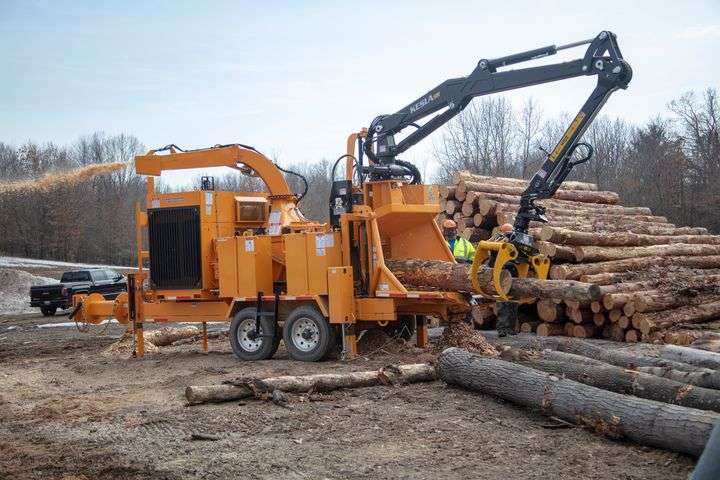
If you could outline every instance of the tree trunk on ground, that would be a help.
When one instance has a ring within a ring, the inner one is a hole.
[[[711,256],[647,257],[586,264],[568,265],[555,265],[551,268],[549,276],[551,279],[576,280],[585,275],[604,273],[609,273],[644,270],[651,266],[682,266],[692,268],[720,268],[720,255]]]
[[[597,431],[613,437],[624,437],[641,444],[699,456],[702,452],[716,421],[720,418],[720,414],[642,399],[603,390],[505,361],[471,354],[461,349],[451,348],[444,351],[438,358],[437,370],[440,378],[449,384],[493,395],[523,406],[542,410],[546,414],[556,416],[570,422],[575,422],[594,427]]]
[[[692,324],[701,323],[718,318],[720,318],[720,302],[707,303],[709,304],[681,307],[671,310],[657,312],[636,314],[634,320],[637,320],[640,329],[645,336],[653,332],[659,330],[664,330],[678,324]]]
[[[544,338],[528,336],[520,336],[499,338],[494,332],[483,332],[486,338],[494,344],[499,345],[507,345],[522,349],[549,349],[583,356],[625,368],[634,368],[640,366],[664,367],[687,372],[706,372],[718,375],[718,384],[720,387],[720,373],[715,371],[692,365],[651,356],[632,353],[623,349],[613,349],[596,345],[588,341],[571,338]]]
[[[188,327],[170,327],[157,330],[148,331],[144,333],[144,341],[149,342],[159,347],[162,346],[167,346],[179,340],[193,337],[202,334],[202,330],[197,327],[190,326]]]
[[[659,256],[663,257],[682,256],[701,256],[720,255],[720,245],[680,244],[673,244],[669,245],[658,245],[643,247],[605,247],[583,246],[575,247],[575,258],[577,262],[602,262],[626,259],[635,259],[639,257],[646,257]]]
[[[686,407],[720,412],[720,391],[713,389],[694,386],[663,377],[601,363],[590,363],[578,362],[577,356],[557,352],[553,355],[541,354],[539,357],[531,352],[512,349],[502,353],[502,359],[508,360],[550,373],[561,375],[584,384],[614,392]]]
[[[604,246],[608,247],[613,246],[643,246],[675,243],[698,244],[720,244],[720,236],[704,235],[680,235],[676,236],[670,235],[658,236],[639,234],[628,232],[607,233],[589,232],[580,232],[548,225],[542,228],[541,238],[546,241],[567,245],[581,246],[585,245]]]
[[[434,367],[428,364],[412,364],[386,367],[379,370],[334,374],[320,374],[301,376],[288,376],[272,377],[264,379],[240,379],[232,384],[226,384],[206,386],[187,386],[185,394],[189,404],[210,403],[216,403],[239,399],[265,395],[276,390],[287,392],[299,393],[312,391],[319,392],[329,391],[344,388],[358,388],[386,384],[423,382],[432,381],[437,378]]]

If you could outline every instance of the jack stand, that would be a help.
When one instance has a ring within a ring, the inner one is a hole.
[[[427,318],[423,315],[416,315],[416,346],[420,348],[424,348],[428,345],[429,337],[427,323]]]
[[[340,357],[342,361],[350,360],[357,356],[358,351],[354,324],[341,323],[342,337],[342,349]]]
[[[202,350],[204,353],[208,353],[208,342],[207,327],[207,323],[203,321],[202,326],[203,333],[202,344]]]

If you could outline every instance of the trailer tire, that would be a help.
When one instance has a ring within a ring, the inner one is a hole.
[[[229,334],[231,347],[234,353],[239,359],[247,361],[253,361],[269,359],[274,355],[278,348],[280,337],[277,325],[275,321],[267,317],[260,317],[260,325],[261,333],[269,332],[274,337],[261,337],[257,339],[252,339],[247,335],[255,329],[256,308],[252,307],[248,307],[241,310],[234,316],[230,326],[230,330]]]
[[[298,307],[292,311],[284,322],[283,335],[286,350],[291,358],[298,361],[313,362],[319,361],[326,357],[336,344],[336,331],[316,308],[307,305]]]
[[[56,315],[57,307],[41,307],[41,311],[42,315],[48,317]]]

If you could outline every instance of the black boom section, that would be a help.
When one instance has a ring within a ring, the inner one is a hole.
[[[148,209],[150,268],[150,279],[155,289],[190,289],[201,288],[202,280],[200,241],[200,217],[199,206]]]

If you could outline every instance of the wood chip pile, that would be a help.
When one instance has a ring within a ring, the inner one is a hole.
[[[526,315],[520,327],[525,333],[534,331],[541,335],[563,335],[577,337],[602,337],[619,341],[668,343],[687,345],[699,339],[720,337],[720,300],[720,236],[711,234],[703,227],[678,227],[662,216],[653,215],[649,208],[622,206],[617,192],[599,191],[596,185],[582,182],[565,182],[554,198],[538,202],[547,208],[548,224],[532,222],[530,232],[537,241],[540,252],[550,257],[553,264],[549,279],[574,280],[602,285],[603,300],[589,303],[540,298],[531,310],[522,309]],[[455,177],[453,185],[440,187],[442,213],[437,222],[450,218],[456,221],[461,235],[472,242],[488,239],[502,223],[514,223],[521,194],[527,185],[525,180],[482,176],[460,171]],[[493,305],[483,305],[475,309],[474,318],[480,325],[493,327]]]

